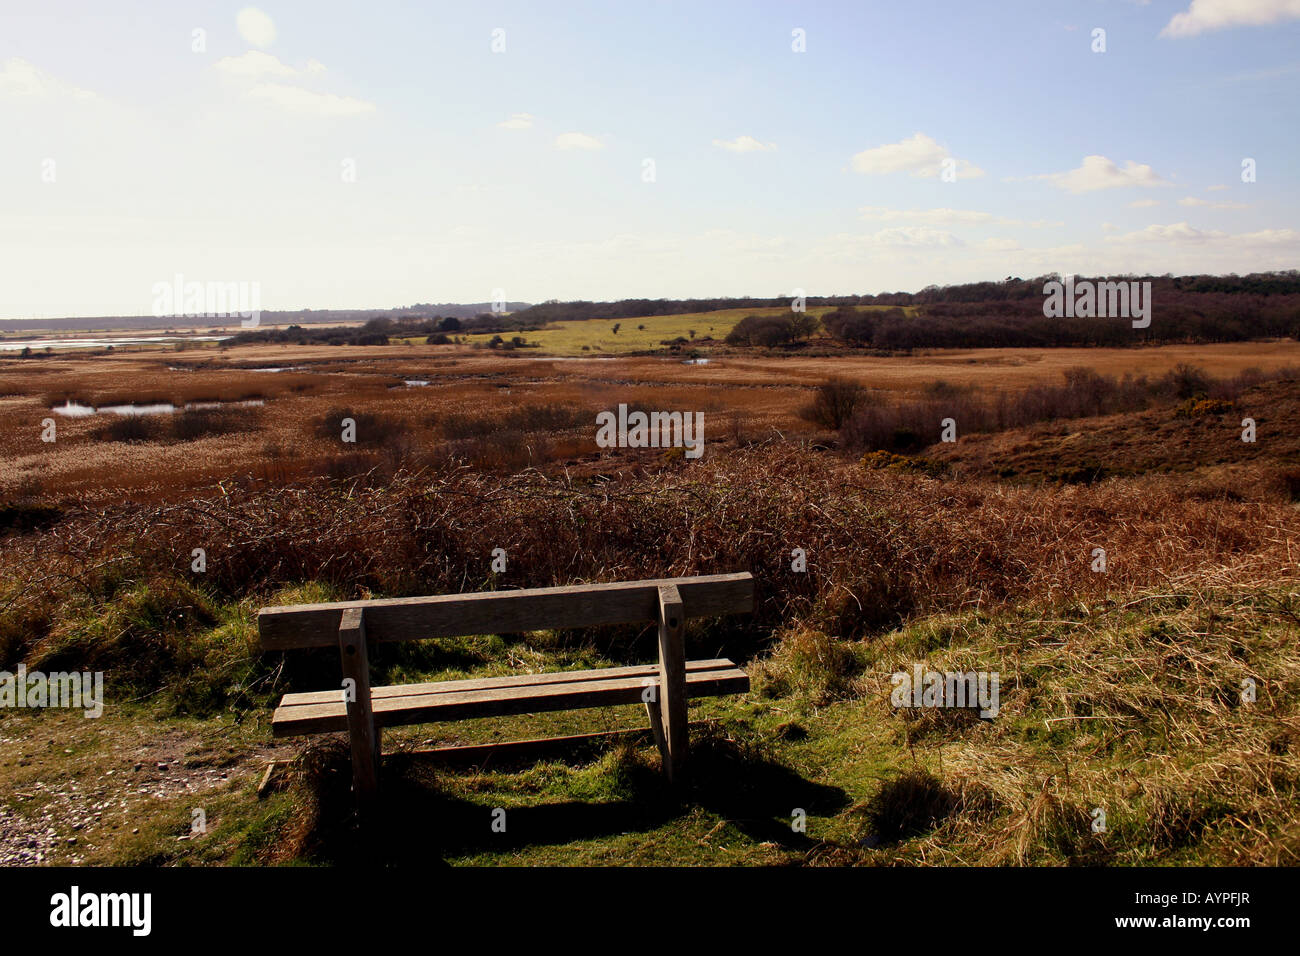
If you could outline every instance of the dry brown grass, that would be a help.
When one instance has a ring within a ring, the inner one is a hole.
[[[899,736],[936,772],[924,788],[945,798],[902,859],[938,864],[1126,863],[1143,859],[1271,865],[1300,864],[1300,832],[1295,829],[1295,796],[1300,784],[1300,717],[1295,704],[1300,678],[1295,655],[1296,577],[1251,579],[1203,571],[1128,601],[1040,616],[1026,609],[988,622],[959,617],[925,622],[890,637],[877,651],[860,688],[880,714],[900,723]],[[887,672],[918,660],[938,670],[995,669],[1002,675],[1001,711],[995,721],[931,719],[928,732],[919,736],[909,715],[889,712]],[[871,825],[879,835],[910,818],[886,786]],[[1258,685],[1255,701],[1243,699],[1242,684],[1248,679]],[[1105,830],[1091,827],[1097,808],[1105,812]],[[952,644],[934,643],[936,629]]]
[[[1300,362],[1300,344],[1287,342],[1165,347],[1139,350],[973,350],[885,358],[856,356],[832,359],[717,357],[707,366],[685,366],[673,359],[640,357],[568,362],[530,356],[516,358],[447,346],[341,348],[261,346],[218,352],[149,353],[0,360],[5,396],[0,398],[0,427],[11,439],[0,458],[0,499],[33,492],[52,499],[71,495],[107,502],[126,496],[175,501],[190,489],[220,479],[250,477],[282,482],[403,464],[420,465],[460,455],[480,467],[506,470],[530,467],[606,468],[611,457],[594,448],[594,421],[589,433],[555,433],[526,445],[499,439],[465,447],[448,446],[433,420],[449,412],[490,421],[522,408],[555,405],[594,411],[626,402],[650,408],[705,410],[709,447],[734,446],[779,434],[795,438],[812,432],[798,414],[830,371],[867,388],[869,401],[919,395],[927,384],[941,378],[955,387],[994,391],[1059,381],[1064,370],[1083,365],[1114,376],[1131,371],[1154,376],[1187,361],[1226,376],[1255,366],[1265,370]],[[99,405],[153,399],[176,403],[243,400],[264,398],[260,428],[245,434],[204,437],[178,447],[106,445],[93,437],[98,421],[57,417],[59,440],[51,446],[40,441],[41,424],[54,402],[73,398]],[[389,456],[374,455],[318,439],[315,427],[327,409],[344,406],[405,422],[406,438]],[[428,388],[402,387],[405,378],[430,379]],[[295,369],[276,374],[249,370],[268,365]]]
[[[488,556],[494,547],[507,549],[511,574],[501,584],[524,587],[737,570],[751,570],[759,580],[759,627],[801,622],[842,640],[888,629],[907,617],[929,611],[989,607],[1033,599],[1050,606],[1130,593],[1187,575],[1283,573],[1293,568],[1292,544],[1300,519],[1288,500],[1189,500],[1177,479],[1156,477],[1059,488],[1009,488],[864,469],[805,449],[774,445],[611,483],[575,482],[533,471],[507,478],[449,465],[384,481],[317,482],[285,488],[227,486],[174,504],[77,508],[51,532],[9,540],[0,570],[28,596],[96,577],[94,568],[114,567],[117,576],[189,575],[190,549],[205,547],[209,566],[203,583],[235,597],[303,581],[323,581],[348,594],[428,594],[475,589],[488,583]],[[1090,571],[1092,548],[1108,550],[1108,573]],[[809,574],[790,571],[791,550],[806,550]]]

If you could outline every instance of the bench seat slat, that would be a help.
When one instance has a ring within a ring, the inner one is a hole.
[[[459,679],[414,684],[379,686],[372,687],[372,701],[383,699],[503,687],[523,687],[559,683],[573,683],[614,678],[658,678],[658,665],[650,664],[606,668],[582,671],[559,671],[530,674],[515,674],[489,678]],[[279,708],[318,704],[331,704],[340,701],[341,689],[284,695]],[[727,658],[687,662],[688,672],[695,672],[735,668],[735,664]]]
[[[645,676],[608,677],[610,670],[569,672],[565,680],[540,684],[522,685],[503,683],[512,677],[485,679],[478,688],[397,696],[379,696],[380,687],[372,690],[372,705],[376,726],[381,727],[596,707],[641,703]],[[347,729],[346,709],[337,690],[332,702],[300,704],[290,701],[277,709],[271,722],[275,737],[343,731]],[[749,690],[749,677],[727,660],[729,666],[690,670],[686,674],[687,697],[717,696],[744,693]]]

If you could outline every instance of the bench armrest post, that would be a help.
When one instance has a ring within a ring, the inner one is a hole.
[[[688,744],[688,734],[684,639],[685,612],[678,588],[674,585],[659,586],[659,667],[660,711],[668,757],[664,770],[670,782],[680,779],[686,759]]]
[[[354,793],[360,812],[367,810],[377,794],[380,737],[374,721],[363,608],[348,608],[343,611],[338,634],[344,683],[343,693],[346,706],[352,759]]]

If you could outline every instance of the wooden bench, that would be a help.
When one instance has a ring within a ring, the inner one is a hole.
[[[644,702],[666,775],[672,780],[681,776],[687,754],[687,698],[745,693],[749,688],[749,677],[728,659],[685,661],[683,638],[685,619],[753,611],[753,579],[749,573],[729,574],[551,588],[263,608],[257,615],[261,645],[267,652],[338,645],[342,661],[343,689],[285,695],[271,718],[274,737],[347,731],[350,737],[355,795],[364,807],[377,792],[382,729],[395,726]],[[658,664],[405,685],[370,687],[368,649],[372,643],[645,622],[658,623]]]

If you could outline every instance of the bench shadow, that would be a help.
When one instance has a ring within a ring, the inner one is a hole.
[[[759,748],[713,732],[692,740],[689,785],[690,801],[725,819],[752,840],[777,844],[786,849],[807,852],[819,844],[794,828],[797,810],[805,816],[829,815],[848,807],[852,802],[849,794],[840,787],[809,781],[790,768],[770,758]]]
[[[468,799],[445,786],[450,771],[416,754],[397,753],[384,757],[379,802],[362,824],[356,817],[345,749],[328,750],[324,759],[317,757],[308,785],[313,809],[297,841],[318,862],[340,865],[380,866],[445,865],[445,857],[506,854],[525,849],[653,831],[699,806],[721,817],[751,839],[805,852],[816,844],[790,826],[796,807],[810,815],[833,812],[849,805],[849,796],[840,788],[811,782],[753,748],[705,730],[692,743],[689,777],[681,787],[671,787],[659,771],[658,759],[626,753],[619,766],[619,800],[575,799],[529,804],[526,795],[512,794],[503,818],[486,793],[482,801]],[[475,776],[473,769],[457,771],[458,783]],[[503,763],[493,770],[508,770]]]

